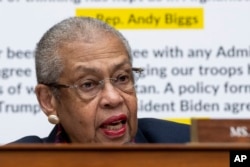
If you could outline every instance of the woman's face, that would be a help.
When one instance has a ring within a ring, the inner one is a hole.
[[[64,46],[60,51],[63,60],[64,70],[59,80],[59,83],[72,85],[76,83],[84,86],[83,92],[77,88],[59,89],[60,93],[59,97],[54,108],[60,120],[60,122],[69,136],[70,140],[77,143],[110,143],[121,144],[129,142],[134,139],[137,129],[137,98],[134,88],[130,91],[122,91],[112,84],[112,80],[106,78],[116,78],[125,72],[126,74],[132,67],[128,55],[124,46],[115,36],[107,35],[87,43],[82,41],[75,42]],[[99,81],[103,80],[102,86],[96,95],[93,97],[89,95],[93,85],[92,81]]]

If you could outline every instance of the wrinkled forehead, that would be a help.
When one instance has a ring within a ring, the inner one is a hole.
[[[111,55],[123,55],[130,59],[130,57],[127,49],[123,42],[122,43],[121,39],[116,36],[112,34],[103,34],[101,35],[96,35],[96,36],[92,38],[92,37],[87,40],[84,38],[80,38],[73,40],[75,41],[61,43],[61,45],[59,48],[59,55],[61,55],[63,59],[67,60],[77,58],[81,58],[81,61],[91,61],[94,59],[99,60],[97,59],[108,57]]]
[[[86,68],[91,69],[96,69],[112,71],[117,68],[113,66],[120,66],[125,63],[131,67],[131,61],[126,48],[119,38],[112,36],[103,36],[103,38],[96,38],[87,42],[82,40],[76,40],[70,43],[65,43],[60,49],[60,55],[61,55],[64,67],[63,70],[64,75],[68,75],[69,73],[75,75],[78,71],[82,72],[82,69]]]

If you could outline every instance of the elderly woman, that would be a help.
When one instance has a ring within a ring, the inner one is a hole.
[[[35,136],[27,136],[16,141],[13,143],[111,143],[115,144],[136,143],[183,143],[189,141],[189,126],[162,120],[148,118],[140,119],[137,118],[137,98],[134,86],[144,69],[132,66],[131,49],[126,39],[116,30],[105,23],[93,18],[83,17],[71,17],[57,24],[47,31],[37,45],[35,54],[37,78],[36,95],[42,110],[47,115],[49,122],[55,124],[55,127],[47,138],[42,138]]]

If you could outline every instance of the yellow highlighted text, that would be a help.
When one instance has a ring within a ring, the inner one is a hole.
[[[118,29],[202,29],[204,26],[204,16],[202,8],[102,8],[76,8],[76,16],[87,16],[96,18],[105,22],[114,27]]]

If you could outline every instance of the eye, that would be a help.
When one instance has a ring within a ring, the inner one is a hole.
[[[116,82],[120,84],[124,84],[129,82],[131,80],[131,76],[127,73],[125,73],[118,75],[116,78]]]
[[[83,80],[79,82],[78,87],[83,91],[87,91],[85,92],[90,91],[92,90],[98,86],[98,82],[94,80]]]

